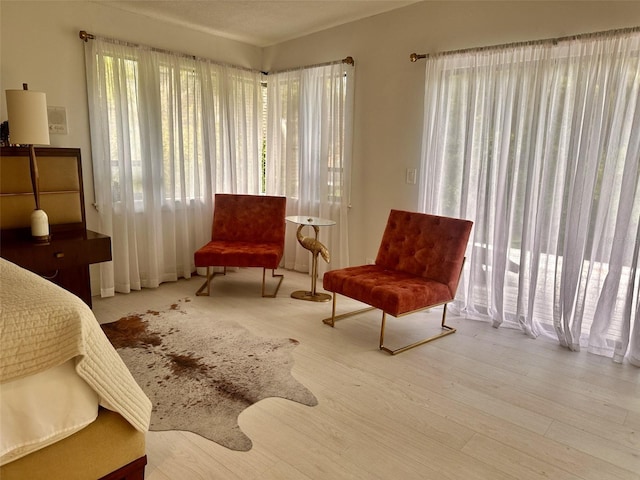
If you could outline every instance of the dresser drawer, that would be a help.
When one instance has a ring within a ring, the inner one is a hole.
[[[111,250],[110,237],[97,234],[87,238],[70,238],[52,239],[51,243],[46,245],[9,243],[3,242],[2,249],[2,257],[25,268],[38,273],[52,270],[79,266],[111,260]]]
[[[33,243],[29,237],[18,239],[3,240],[0,244],[0,253],[2,257],[22,267],[47,278],[79,296],[91,307],[91,292],[88,265],[111,260],[111,239],[107,236],[87,230],[80,233],[54,233],[49,244],[41,245]]]

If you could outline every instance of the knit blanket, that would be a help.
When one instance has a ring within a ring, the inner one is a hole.
[[[150,401],[137,384],[118,354],[107,339],[90,309],[82,300],[58,286],[4,259],[0,260],[0,383],[26,376],[60,365],[70,359],[74,359],[77,372],[98,395],[100,405],[121,415],[138,430],[143,432],[148,430],[152,406]]]

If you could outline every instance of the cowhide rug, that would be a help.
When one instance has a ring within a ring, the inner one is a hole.
[[[236,323],[218,319],[214,312],[190,311],[186,297],[162,311],[150,311],[140,314],[133,314],[102,326],[104,331],[141,387],[153,403],[153,408],[150,429],[155,431],[172,430],[191,431],[231,449],[245,451],[252,449],[252,441],[240,430],[237,420],[239,413],[254,403],[268,397],[280,397],[311,406],[318,404],[314,395],[291,375],[293,360],[291,354],[298,342],[294,339],[257,337]]]

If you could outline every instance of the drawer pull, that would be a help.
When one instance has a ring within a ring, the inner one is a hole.
[[[64,252],[56,252],[55,254],[55,258],[63,258],[64,256]]]
[[[58,268],[51,276],[49,276],[42,274],[41,276],[46,279],[48,280],[52,280],[56,278],[59,272]]]

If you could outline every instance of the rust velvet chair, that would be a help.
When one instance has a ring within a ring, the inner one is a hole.
[[[284,276],[275,274],[284,253],[286,198],[277,196],[226,194],[216,194],[215,199],[211,241],[194,253],[195,267],[207,267],[206,280],[195,295],[209,295],[211,280],[220,273],[210,272],[211,267],[224,267],[222,275],[226,274],[226,267],[263,267],[262,286],[262,297],[276,297]],[[265,269],[272,269],[272,278],[280,278],[273,294],[265,294]]]
[[[374,309],[382,309],[382,321],[379,348],[393,355],[455,332],[455,328],[445,325],[446,306],[455,296],[465,257],[465,253],[472,226],[472,221],[397,210],[391,210],[376,259],[375,264],[350,267],[325,272],[323,279],[323,288],[333,293],[332,315],[322,321],[333,327],[338,320]],[[384,346],[385,323],[387,314],[398,317],[444,304],[441,327],[443,331],[436,335],[394,350]],[[336,316],[336,301],[337,293],[370,305],[370,307]]]

